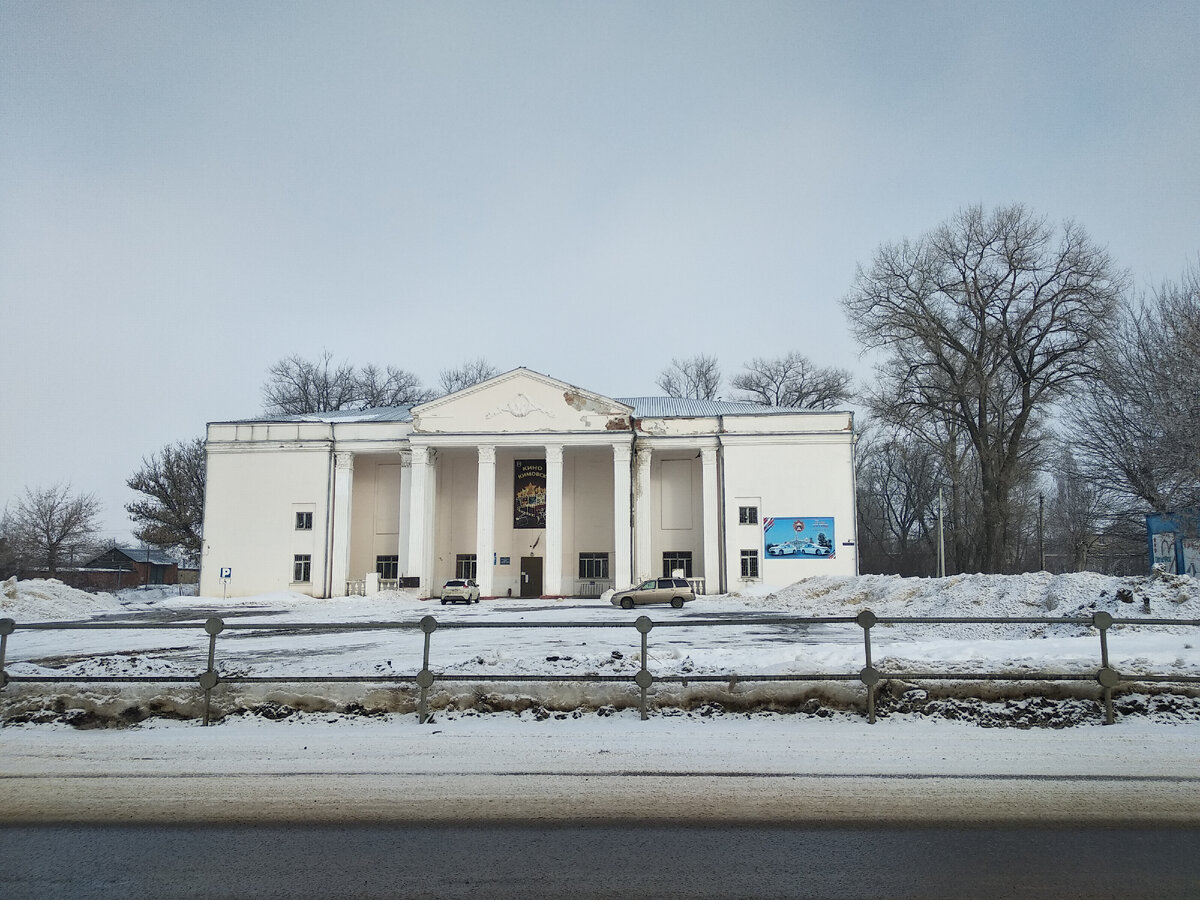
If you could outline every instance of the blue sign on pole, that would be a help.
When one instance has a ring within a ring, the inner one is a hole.
[[[220,570],[220,579],[227,579],[231,578],[232,572],[231,567],[221,567]]]

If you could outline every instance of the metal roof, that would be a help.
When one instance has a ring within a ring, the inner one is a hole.
[[[832,411],[773,406],[741,401],[709,400],[663,397],[639,397],[635,398],[616,398],[620,402],[634,407],[634,418],[705,418],[746,415],[762,416],[824,413]]]
[[[407,406],[396,407],[379,407],[362,410],[342,410],[313,413],[273,416],[242,420],[248,422],[306,422],[329,423],[366,422],[412,422],[411,408]]]

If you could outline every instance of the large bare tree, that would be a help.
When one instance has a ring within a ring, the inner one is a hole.
[[[264,412],[269,415],[299,415],[349,409],[363,409],[385,406],[411,406],[433,398],[434,394],[422,386],[419,378],[411,373],[391,366],[381,370],[372,364],[360,369],[347,362],[334,363],[332,354],[326,351],[314,361],[295,355],[279,360],[268,369],[268,380],[263,386]]]
[[[1113,323],[1111,339],[1105,344],[1103,363],[1072,410],[1070,435],[1079,469],[1108,495],[1115,513],[1135,514],[1149,510],[1163,512],[1200,505],[1200,368],[1195,361],[1200,350],[1200,263],[1189,268],[1178,282],[1167,283]]]
[[[176,549],[190,557],[197,557],[201,551],[206,464],[203,438],[166,445],[157,453],[143,459],[141,468],[127,480],[127,486],[143,496],[125,506],[135,525],[134,534],[141,541],[166,549]]]
[[[731,386],[740,393],[739,399],[771,406],[817,409],[833,409],[853,398],[853,376],[849,371],[833,367],[818,367],[800,353],[789,352],[785,356],[773,359],[755,358],[744,366],[744,371],[732,379]]]
[[[1119,307],[1127,279],[1078,224],[1069,222],[1057,230],[1019,204],[987,212],[980,206],[969,207],[920,239],[882,246],[868,268],[859,267],[852,290],[843,301],[850,325],[864,348],[885,353],[869,405],[885,420],[917,431],[938,420],[951,423],[971,445],[980,483],[980,567],[985,571],[1002,571],[1011,539],[1012,492],[1030,468],[1030,452],[1036,448],[1038,429],[1053,404],[1081,379],[1094,373],[1095,347]]]
[[[710,400],[715,399],[720,389],[722,378],[719,364],[717,358],[702,353],[695,356],[681,359],[673,358],[669,366],[660,373],[656,383],[669,397]]]
[[[94,494],[75,494],[69,484],[57,484],[50,487],[27,487],[12,510],[6,510],[0,530],[11,548],[30,565],[43,568],[53,575],[78,552],[88,546],[95,538],[101,506]]]

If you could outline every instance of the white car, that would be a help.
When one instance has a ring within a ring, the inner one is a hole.
[[[440,599],[443,606],[449,603],[464,603],[469,604],[473,602],[478,603],[480,599],[480,591],[474,579],[453,579],[446,582],[441,591]]]

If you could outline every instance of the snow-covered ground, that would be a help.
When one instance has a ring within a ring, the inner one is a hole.
[[[178,684],[7,684],[0,698],[5,723],[67,721],[79,725],[138,722],[150,717],[197,717],[202,696],[193,679],[207,666],[206,617],[218,615],[230,626],[217,640],[217,670],[226,675],[271,678],[374,677],[375,684],[320,683],[222,684],[212,694],[217,717],[247,713],[281,719],[306,711],[410,715],[417,700],[411,679],[422,666],[421,618],[433,614],[442,626],[432,635],[430,668],[437,674],[482,679],[436,683],[430,701],[443,720],[500,711],[543,718],[627,709],[639,700],[633,678],[641,667],[640,636],[631,624],[641,615],[657,623],[649,636],[647,667],[657,677],[688,678],[687,684],[656,683],[649,697],[656,716],[711,716],[741,712],[783,711],[808,717],[861,719],[866,692],[858,681],[755,682],[752,675],[856,675],[865,663],[862,629],[853,622],[738,624],[748,618],[851,617],[868,608],[881,617],[1088,617],[1098,610],[1138,622],[1170,618],[1181,625],[1118,624],[1109,632],[1110,665],[1125,674],[1200,676],[1200,582],[1186,577],[1117,578],[1090,573],[1056,576],[1040,573],[1017,576],[962,575],[939,580],[877,576],[812,578],[786,587],[699,598],[681,611],[659,606],[624,612],[601,600],[526,601],[495,600],[469,606],[443,606],[400,592],[324,601],[287,593],[232,599],[180,596],[176,588],[92,595],[52,581],[0,582],[0,616],[16,620],[4,664],[10,677],[148,676],[182,679]],[[873,665],[884,673],[1060,672],[1093,675],[1101,663],[1097,631],[1080,625],[880,624],[871,630]],[[1093,680],[1042,686],[886,679],[879,693],[880,715],[962,719],[989,725],[1072,725],[1099,721],[1099,688]],[[1152,693],[1118,691],[1117,713],[1173,722],[1200,718],[1195,684]],[[20,625],[62,621],[155,623],[155,630],[24,630]],[[615,682],[487,682],[488,675],[621,677]],[[356,624],[361,630],[339,633],[328,629],[336,623]],[[701,628],[700,620],[729,623]]]

